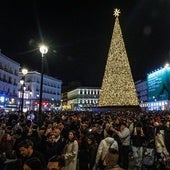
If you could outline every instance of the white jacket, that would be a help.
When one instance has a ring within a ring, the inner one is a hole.
[[[164,141],[164,137],[162,133],[157,133],[155,137],[155,141],[156,151],[159,153],[164,153],[162,152],[167,153],[168,153],[168,152],[165,145]]]
[[[105,139],[101,140],[100,144],[99,144],[96,156],[96,162],[95,160],[96,166],[98,164],[100,159],[103,161],[107,153],[110,146],[115,142],[117,143],[114,138],[110,137],[106,137]]]

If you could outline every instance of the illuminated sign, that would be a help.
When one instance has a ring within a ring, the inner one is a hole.
[[[163,68],[150,74],[147,76],[148,90],[148,100],[149,102],[153,101],[168,100],[170,99],[170,67],[166,67],[164,68]]]

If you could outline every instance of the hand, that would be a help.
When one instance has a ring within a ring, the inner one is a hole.
[[[115,131],[115,127],[114,129],[112,125],[110,128],[111,131]]]

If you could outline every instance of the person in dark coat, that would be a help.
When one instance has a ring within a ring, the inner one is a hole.
[[[87,149],[88,163],[88,170],[92,170],[94,166],[95,162],[96,155],[98,146],[93,135],[91,135],[87,137]]]
[[[11,135],[7,133],[5,133],[2,138],[1,142],[0,143],[0,154],[6,153],[5,154],[7,159],[15,159],[16,157],[14,150],[14,141]]]
[[[54,135],[55,134],[50,133],[52,134],[48,134],[47,137],[47,139],[45,139],[47,140],[43,139],[41,147],[42,147],[42,152],[45,158],[46,162],[47,163],[50,158],[57,154],[57,144],[55,143],[55,139],[56,139]]]
[[[81,140],[79,152],[79,169],[84,170],[92,170],[95,163],[96,154],[98,145],[97,144],[95,140],[95,137],[93,135],[89,135],[87,136],[83,136],[83,138]]]
[[[41,162],[37,157],[33,157],[29,159],[28,159],[24,162],[23,169],[24,170],[29,170],[27,169],[32,170],[43,170],[41,163]]]
[[[22,161],[20,159],[16,159],[16,160],[5,162],[3,169],[6,170],[23,170]]]
[[[101,137],[103,137],[101,131],[102,133],[100,125],[96,123],[97,124],[92,125],[92,126],[91,130],[89,134],[92,134],[94,136],[97,143],[99,146],[100,141],[104,138]]]
[[[135,167],[141,168],[142,166],[143,149],[143,145],[145,142],[145,136],[142,128],[142,124],[141,123],[137,123],[134,128],[134,132],[133,130],[131,137],[132,143],[132,150],[134,159],[134,163]]]
[[[28,139],[22,141],[18,144],[18,148],[21,156],[22,156],[21,158],[23,165],[25,161],[31,158],[35,157],[39,159],[41,163],[42,167],[42,170],[46,170],[46,162],[44,158],[42,153],[39,152],[34,149],[34,146],[32,141]]]

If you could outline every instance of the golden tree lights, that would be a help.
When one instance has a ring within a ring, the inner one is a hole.
[[[118,18],[120,11],[121,10],[115,9],[114,14],[116,18],[112,37],[106,65],[100,94],[99,101],[99,106],[137,106],[139,105],[135,87],[133,79],[131,72],[131,70],[128,59],[122,34]]]

